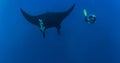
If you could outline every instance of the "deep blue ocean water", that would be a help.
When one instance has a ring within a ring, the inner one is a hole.
[[[120,19],[119,14],[120,16],[120,1],[118,0],[1,0],[0,3],[0,63],[120,63]],[[30,14],[33,15],[41,14],[48,11],[55,12],[59,12],[64,11],[70,8],[75,2],[76,5],[74,9],[64,20],[61,25],[61,32],[60,37],[57,33],[57,31],[55,28],[51,28],[47,30],[46,31],[46,36],[44,39],[41,32],[39,28],[28,22],[22,15],[20,11],[20,8],[22,8]],[[84,20],[83,9],[86,8],[89,13],[92,13],[96,15],[97,20],[95,24],[87,24]]]

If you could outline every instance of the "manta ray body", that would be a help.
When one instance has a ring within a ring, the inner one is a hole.
[[[47,12],[40,15],[34,16],[30,15],[21,8],[20,9],[20,10],[22,14],[26,20],[40,28],[41,32],[43,33],[43,37],[45,37],[45,30],[52,27],[56,27],[56,28],[58,32],[58,34],[60,34],[61,22],[70,14],[73,9],[75,5],[75,3],[71,8],[66,11],[62,12]]]

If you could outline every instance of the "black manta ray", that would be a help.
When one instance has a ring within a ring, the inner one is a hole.
[[[30,15],[20,8],[20,10],[22,14],[26,19],[26,20],[35,25],[39,27],[40,28],[42,33],[43,33],[43,37],[45,37],[45,30],[52,27],[56,27],[56,28],[58,32],[58,34],[60,34],[61,22],[70,14],[73,9],[75,5],[75,3],[71,8],[66,11],[62,12],[47,12],[40,15],[34,16]]]

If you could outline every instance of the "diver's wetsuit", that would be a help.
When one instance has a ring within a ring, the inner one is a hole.
[[[91,16],[85,16],[85,22],[89,23],[90,24],[94,24],[96,21],[96,17],[93,15],[89,15]]]

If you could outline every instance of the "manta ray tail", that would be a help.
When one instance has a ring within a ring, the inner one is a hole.
[[[61,13],[62,14],[62,18],[65,18],[71,13],[75,6],[75,4],[73,4],[73,6],[69,9],[68,10],[63,12],[63,14]],[[60,31],[61,25],[60,24],[56,26],[58,33],[60,36]]]

